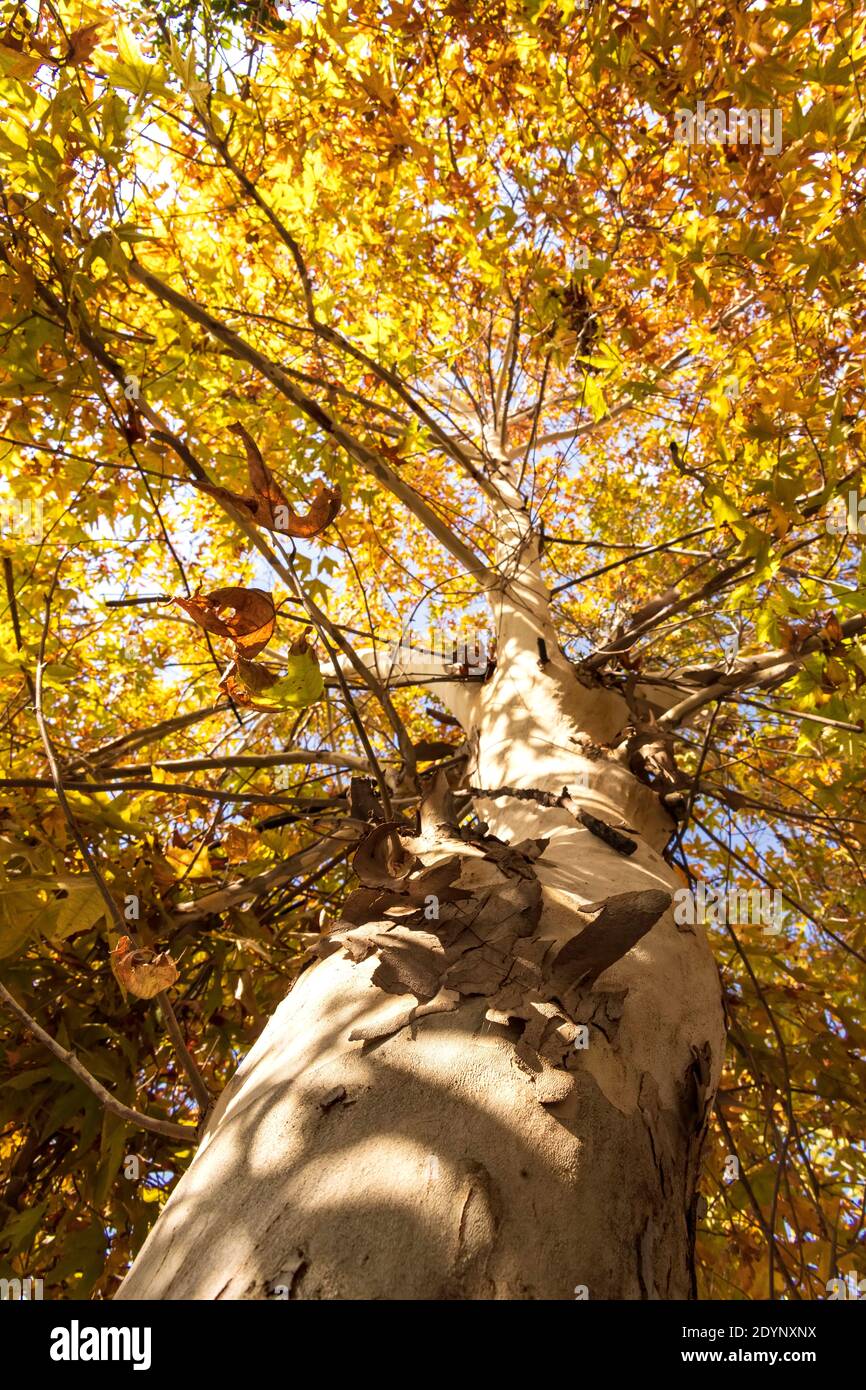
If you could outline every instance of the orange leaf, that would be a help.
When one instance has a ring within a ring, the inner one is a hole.
[[[239,654],[249,658],[262,651],[273,634],[276,618],[275,608],[270,594],[262,590],[233,586],[214,591],[207,595],[196,594],[191,599],[179,598],[173,600],[180,606],[205,630],[233,641]],[[219,611],[225,608],[234,609],[234,615],[227,619],[220,618]]]
[[[79,28],[69,36],[69,46],[64,62],[71,65],[76,66],[86,61],[99,43],[99,31],[103,26],[103,21]]]
[[[111,954],[112,969],[118,981],[126,991],[140,998],[152,998],[175,982],[178,977],[176,964],[167,952],[156,952],[146,947],[136,948],[129,937],[122,936]]]
[[[309,511],[305,517],[300,516],[288,505],[288,517],[283,517],[279,508],[277,519],[280,523],[275,529],[282,531],[294,537],[313,537],[325,530],[335,518],[341,507],[342,497],[339,485],[332,489],[319,481],[317,491],[311,502]]]
[[[257,446],[243,426],[236,422],[229,429],[243,441],[247,458],[248,469],[253,495],[249,497],[234,493],[220,486],[198,482],[199,489],[230,503],[242,512],[247,512],[255,523],[272,531],[294,537],[312,537],[319,534],[334,520],[343,502],[340,487],[331,488],[320,482],[306,517],[299,515],[288,501],[266,464]]]
[[[842,642],[843,636],[843,632],[838,618],[836,614],[830,611],[824,621],[822,632],[833,646],[837,646]]]
[[[122,428],[122,432],[127,441],[131,445],[137,442],[146,442],[147,436],[141,416],[133,403],[129,402],[127,406],[127,422]]]

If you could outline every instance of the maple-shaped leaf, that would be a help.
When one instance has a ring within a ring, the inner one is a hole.
[[[6,33],[0,47],[0,73],[4,77],[11,77],[24,81],[29,81],[42,65],[43,57],[35,58],[29,54],[24,54],[22,50],[22,41]],[[31,41],[31,46],[42,53],[41,45]],[[42,56],[50,58],[50,52]]]
[[[77,66],[86,61],[99,43],[99,32],[103,25],[103,21],[78,28],[69,37],[69,46],[63,61],[67,64]]]
[[[46,936],[55,943],[66,939],[93,926],[103,916],[105,909],[99,888],[90,874],[63,874],[59,880],[59,887],[63,895],[53,901],[54,915],[42,928]]]
[[[243,496],[220,486],[199,482],[195,484],[199,489],[230,503],[262,527],[288,536],[309,538],[320,534],[334,519],[340,510],[342,499],[340,487],[331,488],[320,482],[305,517],[296,512],[269,470],[255,442],[240,423],[236,422],[228,428],[243,441],[246,453],[252,496]]]
[[[231,586],[206,594],[197,593],[191,598],[177,598],[173,601],[180,606],[205,630],[234,642],[238,654],[246,658],[251,658],[263,650],[273,634],[276,618],[272,596],[262,589]],[[221,618],[220,611],[227,608],[234,609],[233,617]]]
[[[152,998],[175,982],[178,976],[177,966],[168,952],[156,952],[147,947],[136,947],[128,936],[122,936],[111,954],[112,969],[118,981],[126,991],[140,998]]]

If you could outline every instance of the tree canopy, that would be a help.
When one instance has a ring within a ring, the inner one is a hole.
[[[697,1266],[704,1297],[823,1297],[831,1277],[866,1277],[863,1067],[865,613],[858,509],[863,465],[866,19],[853,4],[461,0],[126,6],[47,0],[2,6],[0,165],[0,542],[5,584],[0,600],[0,978],[0,1149],[3,1270],[42,1276],[58,1296],[110,1296],[193,1150],[199,1100],[219,1091],[301,968],[349,885],[365,796],[406,817],[439,767],[458,775],[467,748],[429,685],[367,676],[359,651],[445,633],[452,679],[480,680],[497,655],[486,596],[495,580],[489,478],[513,475],[539,532],[562,648],[588,681],[669,691],[657,740],[635,740],[631,765],[665,794],[679,821],[668,852],[688,884],[781,893],[781,930],[710,920],[731,1032],[704,1177]],[[677,114],[705,110],[780,113],[782,143],[682,139]],[[109,1107],[7,1004],[10,997],[122,1105],[169,1126],[162,1134]]]

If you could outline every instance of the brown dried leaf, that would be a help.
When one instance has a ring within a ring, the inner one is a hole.
[[[138,442],[147,442],[147,436],[142,417],[134,404],[130,401],[127,405],[127,416],[126,423],[121,428],[128,444],[132,445]]]
[[[276,505],[285,505],[286,501],[284,494],[265,463],[257,444],[239,422],[234,422],[229,428],[230,432],[236,435],[243,443],[247,460],[250,482],[256,499]]]
[[[223,844],[227,861],[231,864],[238,863],[245,863],[251,859],[255,851],[260,846],[261,841],[258,833],[234,824],[229,824]]]
[[[780,617],[778,624],[782,645],[784,649],[793,653],[798,652],[806,640],[813,635],[815,628],[807,622],[800,624],[793,624]]]
[[[238,678],[233,682],[235,687],[245,695],[245,702],[250,702],[249,697],[262,693],[270,686],[276,683],[278,676],[263,664],[245,660],[239,658],[228,674],[225,684],[232,683],[233,677]]]
[[[265,463],[257,445],[241,424],[235,422],[229,429],[243,441],[253,496],[238,495],[223,487],[207,483],[197,482],[199,489],[230,503],[242,512],[246,512],[256,524],[275,532],[293,537],[313,537],[321,533],[334,520],[342,505],[342,495],[339,486],[331,489],[320,481],[306,517],[299,515],[294,509]]]
[[[225,622],[240,655],[248,659],[262,651],[273,635],[276,619],[275,607],[271,595],[264,590],[228,587],[211,592],[208,598],[209,603],[219,609],[226,607],[234,608],[234,615]]]
[[[263,590],[234,586],[217,590],[207,595],[196,593],[191,599],[177,598],[173,601],[180,606],[205,630],[234,642],[239,656],[248,659],[260,653],[268,643],[274,631],[276,614],[271,594]],[[223,608],[234,609],[234,615],[225,620],[218,615]]]
[[[90,56],[99,43],[99,32],[103,25],[103,20],[75,30],[69,37],[69,45],[68,50],[63,61],[67,64],[77,66],[85,62]]]
[[[842,641],[843,637],[843,633],[841,625],[837,616],[834,612],[830,611],[825,618],[822,633],[833,647],[838,646]]]
[[[277,515],[278,524],[274,529],[288,534],[293,537],[314,537],[326,529],[339,513],[342,503],[342,494],[339,485],[331,488],[319,481],[307,515],[303,518],[289,505],[285,518],[279,511]]]
[[[118,981],[126,991],[138,997],[147,999],[153,997],[173,984],[179,976],[175,962],[167,952],[156,952],[146,947],[136,948],[129,937],[122,936],[111,954],[112,969]]]

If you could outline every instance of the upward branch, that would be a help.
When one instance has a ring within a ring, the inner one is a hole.
[[[288,400],[339,445],[370,474],[410,510],[465,570],[468,575],[486,586],[495,583],[495,578],[485,562],[469,548],[419,494],[397,474],[383,458],[357,439],[335,415],[303,391],[280,367],[200,305],[169,285],[136,261],[130,261],[129,274],[164,303],[172,306],[191,321],[197,323],[259,372]]]

